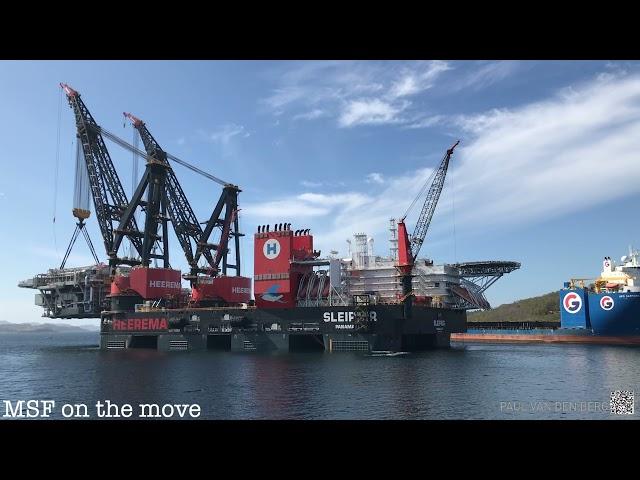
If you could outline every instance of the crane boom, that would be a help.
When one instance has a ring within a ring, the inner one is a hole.
[[[408,236],[406,226],[404,222],[407,214],[397,222],[398,234],[398,258],[397,267],[401,275],[402,289],[401,301],[404,305],[404,318],[411,318],[412,302],[412,272],[414,264],[425,238],[438,201],[443,188],[450,158],[455,148],[459,143],[459,139],[451,148],[447,150],[439,166],[434,172],[432,182],[428,190],[427,195],[411,238]],[[426,187],[426,184],[408,209],[414,205]]]
[[[122,263],[137,264],[136,261],[120,259],[117,255],[119,243],[115,243],[116,229],[113,222],[119,222],[123,213],[129,204],[124,190],[103,139],[99,127],[81,98],[78,92],[65,83],[60,84],[67,97],[70,106],[74,112],[78,139],[81,144],[88,173],[91,192],[95,207],[98,221],[109,262],[112,267]],[[142,248],[141,234],[136,223],[135,218],[131,218],[126,224],[120,225],[121,233],[128,237],[137,251],[141,256]]]
[[[137,129],[146,151],[146,157],[149,161],[158,162],[164,166],[166,171],[166,182],[167,210],[176,235],[191,269],[191,276],[202,273],[218,274],[221,264],[224,275],[227,267],[235,268],[239,276],[239,252],[237,257],[235,265],[228,265],[226,260],[227,246],[233,224],[236,228],[233,234],[237,234],[237,220],[234,213],[237,208],[237,188],[182,161],[178,162],[192,169],[225,186],[219,201],[209,221],[203,230],[176,176],[167,159],[176,157],[168,154],[163,150],[152,135],[143,121],[131,114],[125,112],[124,116],[130,119],[133,125]],[[208,243],[209,238],[215,226],[222,226],[222,234],[219,244]],[[203,255],[209,264],[209,268],[199,268],[198,261]],[[224,219],[220,219],[222,209],[227,206]],[[216,251],[215,259],[212,253],[212,249]]]
[[[235,269],[236,276],[240,276],[240,250],[239,237],[244,235],[239,232],[238,209],[237,195],[241,190],[236,186],[232,185],[228,185],[223,188],[223,191],[203,231],[203,235],[196,252],[196,262],[212,244],[207,243],[215,227],[221,227],[221,234],[219,244],[214,246],[216,250],[216,254],[214,262],[216,270],[222,261],[222,271],[225,275],[228,268]],[[230,265],[227,261],[228,243],[231,237],[234,237],[235,257],[235,263]],[[222,219],[222,209],[226,210]]]
[[[435,173],[433,181],[428,191],[424,204],[410,240],[411,244],[411,249],[412,263],[416,259],[424,241],[444,185],[450,158],[455,148],[459,143],[459,139],[451,148],[447,150],[438,168]]]
[[[134,127],[138,131],[148,157],[160,163],[166,167],[166,180],[167,210],[176,235],[185,255],[187,261],[192,270],[198,268],[194,255],[194,249],[192,241],[197,245],[202,236],[202,229],[192,208],[176,176],[167,159],[167,155],[152,135],[143,121],[131,114],[125,112],[124,116],[130,119]],[[210,264],[214,266],[214,260],[209,250],[204,254]]]

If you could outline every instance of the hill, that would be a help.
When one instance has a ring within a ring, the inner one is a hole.
[[[97,328],[82,327],[61,323],[57,324],[49,323],[13,323],[5,321],[0,321],[0,334],[9,333],[62,333],[85,332],[97,331]]]
[[[552,292],[544,295],[521,300],[515,302],[510,304],[504,304],[494,309],[486,311],[470,312],[468,315],[468,322],[471,323],[479,322],[483,323],[502,322],[560,322],[559,299],[558,292]]]

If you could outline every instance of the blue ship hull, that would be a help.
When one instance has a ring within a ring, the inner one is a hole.
[[[640,336],[640,292],[608,293],[595,293],[583,288],[573,289],[560,289],[561,328],[575,331],[586,330],[590,331],[595,335],[618,336]]]

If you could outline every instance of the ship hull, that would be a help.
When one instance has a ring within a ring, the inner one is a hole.
[[[248,309],[220,308],[138,312],[102,312],[101,348],[106,350],[129,348],[154,348],[160,350],[202,350],[206,349],[236,351],[324,351],[328,352],[385,350],[392,351],[416,351],[449,346],[450,334],[466,332],[466,312],[462,310],[444,309],[416,306],[412,309],[410,318],[404,318],[403,305],[375,305],[363,310],[353,307],[307,307],[275,309]]]
[[[509,344],[513,343],[520,344],[542,343],[547,344],[583,344],[606,345],[640,345],[640,336],[625,335],[627,336],[602,335],[594,334],[592,331],[584,329],[562,329],[554,330],[550,329],[545,333],[532,333],[525,331],[512,331],[504,330],[499,332],[491,331],[469,331],[466,333],[457,333],[451,334],[451,341],[455,343],[505,343]]]
[[[584,330],[589,331],[598,336],[617,337],[640,337],[640,292],[606,293],[597,293],[591,292],[586,289],[561,289],[560,296],[561,325],[563,329],[579,331]]]

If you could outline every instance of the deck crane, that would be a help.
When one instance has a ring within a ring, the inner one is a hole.
[[[123,112],[123,115],[130,120],[133,126],[138,132],[145,148],[148,165],[161,164],[166,176],[165,181],[168,214],[191,271],[187,278],[196,281],[198,273],[205,273],[214,276],[221,272],[226,275],[228,267],[236,270],[236,275],[240,276],[239,239],[237,213],[237,195],[240,190],[235,186],[210,175],[206,175],[223,186],[223,192],[203,230],[168,160],[170,158],[197,171],[202,172],[163,150],[152,135],[143,121],[130,113]],[[236,258],[233,264],[227,263],[228,243],[231,236],[236,238],[235,252]],[[219,243],[207,243],[215,227],[221,227],[222,232]],[[197,265],[201,256],[205,257],[209,266],[204,268]],[[131,146],[123,142],[126,149]],[[226,210],[222,219],[222,209]],[[123,223],[128,218],[123,217]],[[216,252],[214,257],[212,251]],[[132,201],[136,200],[135,195]]]
[[[163,259],[165,268],[169,267],[167,224],[171,220],[191,269],[189,279],[194,280],[199,272],[214,276],[220,273],[226,275],[228,269],[235,269],[236,276],[240,276],[239,238],[237,196],[240,191],[238,187],[222,180],[162,150],[145,126],[139,133],[145,144],[145,151],[140,150],[97,124],[77,92],[67,84],[60,83],[75,114],[77,133],[87,168],[90,187],[112,274],[119,264],[148,266],[153,258]],[[222,185],[223,192],[204,228],[198,222],[167,159],[182,165]],[[147,161],[147,168],[129,203],[103,139],[108,139],[122,147],[136,153]],[[129,238],[141,260],[119,258],[117,252],[124,238]],[[235,262],[227,262],[228,239],[235,237]],[[139,229],[134,215],[138,207],[145,212],[144,230]],[[215,227],[221,229],[221,240],[217,243],[208,243]],[[198,261],[203,255],[209,266],[199,267]],[[162,242],[161,254],[156,254],[153,247]],[[131,115],[129,119],[143,127],[144,123]],[[148,195],[143,199],[145,190]],[[159,226],[162,234],[158,235]]]
[[[408,236],[407,229],[404,222],[409,212],[427,188],[430,178],[425,184],[404,215],[397,223],[398,233],[398,258],[397,267],[401,275],[402,287],[402,300],[405,307],[404,311],[406,319],[411,316],[412,294],[412,272],[415,261],[426,237],[427,232],[443,187],[450,160],[454,150],[460,141],[458,140],[451,148],[447,150],[440,164],[433,174],[423,206],[412,236]]]
[[[129,238],[137,253],[142,257],[144,235],[138,228],[135,218],[131,217],[126,223],[120,222],[122,215],[129,205],[128,200],[101,134],[101,130],[81,98],[78,92],[65,83],[60,83],[61,88],[65,91],[70,107],[74,110],[78,140],[81,145],[88,173],[90,188],[96,211],[97,218],[112,272],[116,271],[115,267],[122,264],[137,265],[141,263],[137,260],[118,257],[118,249],[123,235]]]

